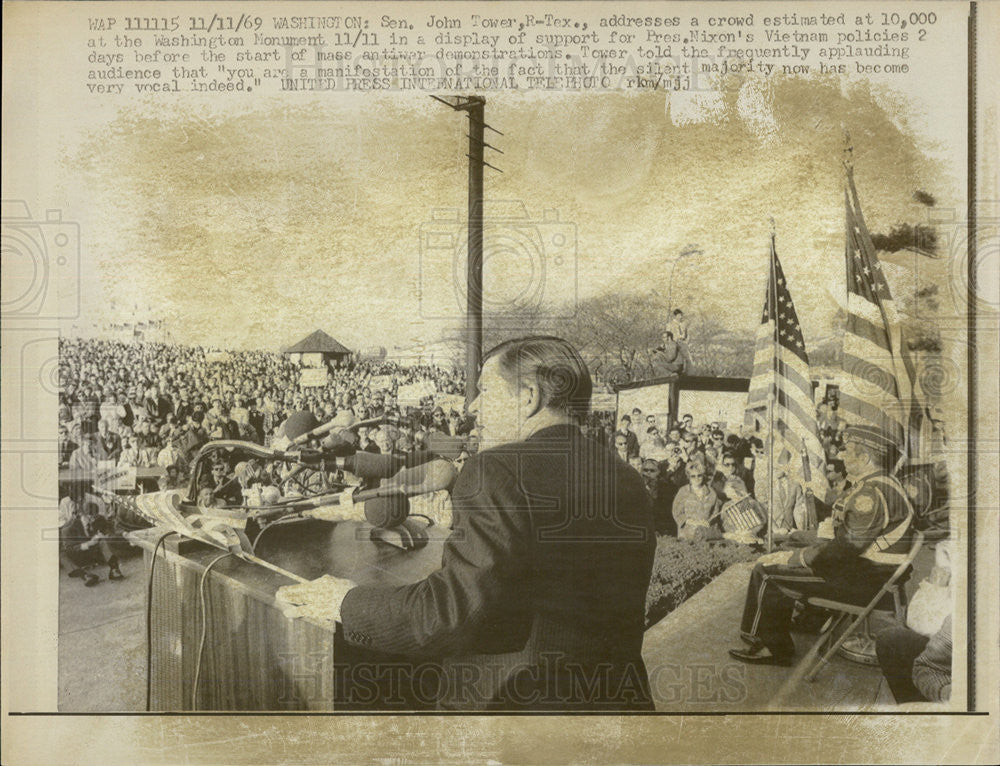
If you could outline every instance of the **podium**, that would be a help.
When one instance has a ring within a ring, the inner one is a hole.
[[[153,564],[150,641],[151,711],[212,710],[216,711],[403,710],[426,708],[432,704],[430,697],[411,694],[405,660],[346,644],[339,625],[334,629],[320,621],[286,617],[275,599],[276,590],[297,581],[262,566],[232,556],[221,559],[205,574],[207,566],[224,551],[205,544],[172,536],[163,542]],[[430,527],[430,540],[421,550],[405,551],[370,539],[371,526],[357,521],[330,522],[312,520],[272,526],[261,535],[256,548],[258,557],[309,580],[328,574],[362,584],[377,583],[399,585],[418,582],[440,567],[442,546],[448,530],[439,526]],[[129,533],[129,540],[143,549],[147,574],[157,540],[166,530],[155,528]],[[362,689],[351,670],[363,666],[365,670]],[[392,688],[379,681],[381,667],[392,669],[384,679]],[[205,636],[199,659],[202,630]]]

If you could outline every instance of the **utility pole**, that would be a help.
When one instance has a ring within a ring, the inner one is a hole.
[[[465,402],[467,410],[478,393],[477,382],[482,359],[483,333],[483,182],[485,166],[503,172],[484,161],[484,148],[490,148],[502,153],[484,141],[484,131],[488,128],[502,136],[499,131],[486,124],[484,119],[485,99],[478,96],[461,97],[456,95],[449,100],[431,95],[437,100],[457,111],[466,111],[469,120],[468,169],[468,238],[466,303],[466,395]]]

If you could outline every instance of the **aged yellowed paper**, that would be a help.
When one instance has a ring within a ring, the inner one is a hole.
[[[997,5],[983,2],[623,3],[6,2],[3,13],[3,762],[490,763],[995,763],[998,759],[998,353]]]

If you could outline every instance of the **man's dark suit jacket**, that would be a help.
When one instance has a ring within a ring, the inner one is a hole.
[[[651,574],[655,542],[651,505],[639,474],[615,457],[606,446],[587,438],[575,427],[566,425],[544,428],[526,440],[477,453],[465,464],[452,492],[453,526],[443,551],[442,568],[422,581],[408,586],[364,585],[349,591],[340,610],[347,642],[408,658],[440,672],[422,672],[421,683],[438,674],[440,707],[476,710],[513,708],[575,710],[652,709],[647,675],[641,656],[645,598]]]

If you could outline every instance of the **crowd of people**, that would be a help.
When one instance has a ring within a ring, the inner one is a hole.
[[[824,400],[817,408],[826,460],[823,479],[807,484],[788,454],[775,461],[774,492],[768,492],[769,457],[763,441],[752,426],[730,427],[722,422],[696,423],[689,413],[674,421],[635,408],[629,413],[622,413],[616,425],[610,413],[592,413],[585,426],[590,437],[607,442],[620,458],[634,467],[643,477],[655,509],[658,532],[690,540],[724,538],[746,543],[760,543],[769,523],[774,534],[783,537],[816,529],[837,497],[849,486],[845,466],[839,455],[843,447],[844,421],[838,417],[836,399]]]
[[[474,451],[477,434],[474,422],[455,406],[446,408],[435,404],[435,395],[427,395],[415,406],[400,406],[396,396],[400,387],[419,382],[453,403],[466,385],[461,371],[426,365],[405,367],[385,360],[355,360],[331,368],[326,387],[302,387],[300,366],[284,355],[259,351],[217,353],[200,347],[87,339],[62,339],[60,348],[59,441],[60,464],[73,475],[92,476],[100,465],[157,469],[160,489],[187,488],[193,459],[206,442],[223,439],[246,441],[268,446],[278,443],[283,424],[291,413],[307,414],[315,425],[343,415],[355,421],[388,416],[394,424],[358,429],[359,450],[403,455],[425,449],[431,433],[464,437]],[[767,466],[764,444],[754,432],[717,423],[696,424],[690,414],[670,422],[636,408],[616,421],[613,412],[591,412],[583,425],[588,436],[606,444],[642,475],[655,509],[658,532],[691,540],[726,538],[746,543],[760,542],[769,522],[777,535],[815,528],[824,515],[811,510],[811,498],[785,464],[777,466],[774,497],[761,492],[761,472]],[[847,485],[844,463],[838,459],[844,427],[835,400],[820,403],[817,412],[827,453],[827,506]],[[208,505],[241,501],[231,496],[237,465],[221,464],[203,478],[198,497]],[[79,492],[75,502],[82,512],[71,516],[85,523]],[[675,316],[673,332],[685,331]]]
[[[355,421],[390,416],[400,425],[359,429],[360,448],[370,452],[405,452],[422,449],[429,434],[467,435],[473,426],[454,405],[466,386],[462,371],[429,365],[404,366],[385,360],[352,360],[329,369],[327,386],[305,388],[301,383],[302,368],[285,355],[260,351],[213,352],[205,348],[157,343],[126,343],[104,339],[60,339],[59,461],[71,480],[62,483],[60,508],[63,515],[63,564],[89,586],[99,581],[84,563],[108,563],[115,580],[121,574],[109,544],[106,506],[92,491],[92,478],[104,467],[152,469],[160,489],[187,488],[193,460],[203,445],[214,440],[240,440],[270,447],[282,437],[281,427],[292,413],[308,414],[316,425],[346,413]],[[243,499],[230,496],[237,465],[218,463],[204,480],[215,479],[206,501],[213,505]],[[431,391],[413,406],[401,406],[396,397],[401,388],[416,383]],[[447,409],[435,403],[435,399],[453,403]]]
[[[751,577],[740,632],[747,647],[729,650],[741,662],[789,665],[796,648],[789,635],[793,608],[808,594],[846,594],[860,603],[869,598],[905,556],[914,515],[910,490],[891,474],[899,453],[878,428],[845,424],[834,394],[817,404],[816,416],[826,460],[819,479],[807,481],[792,455],[771,456],[754,426],[696,422],[690,413],[675,419],[636,408],[619,414],[590,411],[581,425],[587,437],[603,444],[640,475],[651,503],[656,532],[690,541],[726,540],[761,545],[766,534],[793,547],[760,558]],[[364,419],[378,422],[355,427],[351,450],[404,456],[427,449],[438,454],[442,436],[450,439],[448,456],[459,471],[478,445],[477,423],[458,408],[437,405],[437,396],[454,403],[465,385],[460,373],[433,366],[403,367],[391,362],[354,360],[331,368],[326,387],[304,388],[299,365],[280,355],[261,351],[214,354],[192,347],[65,339],[61,341],[60,458],[72,477],[92,477],[99,466],[160,467],[162,489],[189,487],[192,460],[210,440],[236,440],[283,449],[324,422],[340,422],[349,427]],[[100,494],[86,483],[69,481],[60,497],[60,562],[89,587],[100,582],[93,565],[108,566],[108,580],[123,579],[115,549],[115,532]],[[921,633],[903,628],[880,636],[879,657],[897,701],[947,698],[950,622]],[[206,506],[267,503],[267,493],[314,493],[314,486],[288,486],[289,466],[220,455],[197,479],[197,503]],[[397,398],[401,385],[427,383],[434,392],[403,408]],[[308,470],[302,476],[331,481],[323,471]]]
[[[216,439],[236,439],[268,445],[289,413],[308,411],[324,422],[347,410],[359,421],[387,414],[402,415],[395,396],[400,387],[417,382],[428,382],[438,394],[452,399],[465,390],[463,372],[430,365],[406,367],[385,360],[353,361],[331,369],[326,387],[302,387],[300,366],[281,354],[256,351],[230,352],[218,361],[204,348],[152,343],[131,344],[102,340],[62,339],[60,351],[59,437],[60,464],[81,471],[102,460],[124,466],[176,468],[180,474],[202,443]],[[426,413],[426,428],[448,432],[461,427],[462,415],[454,409],[434,408],[432,394],[417,409]]]

